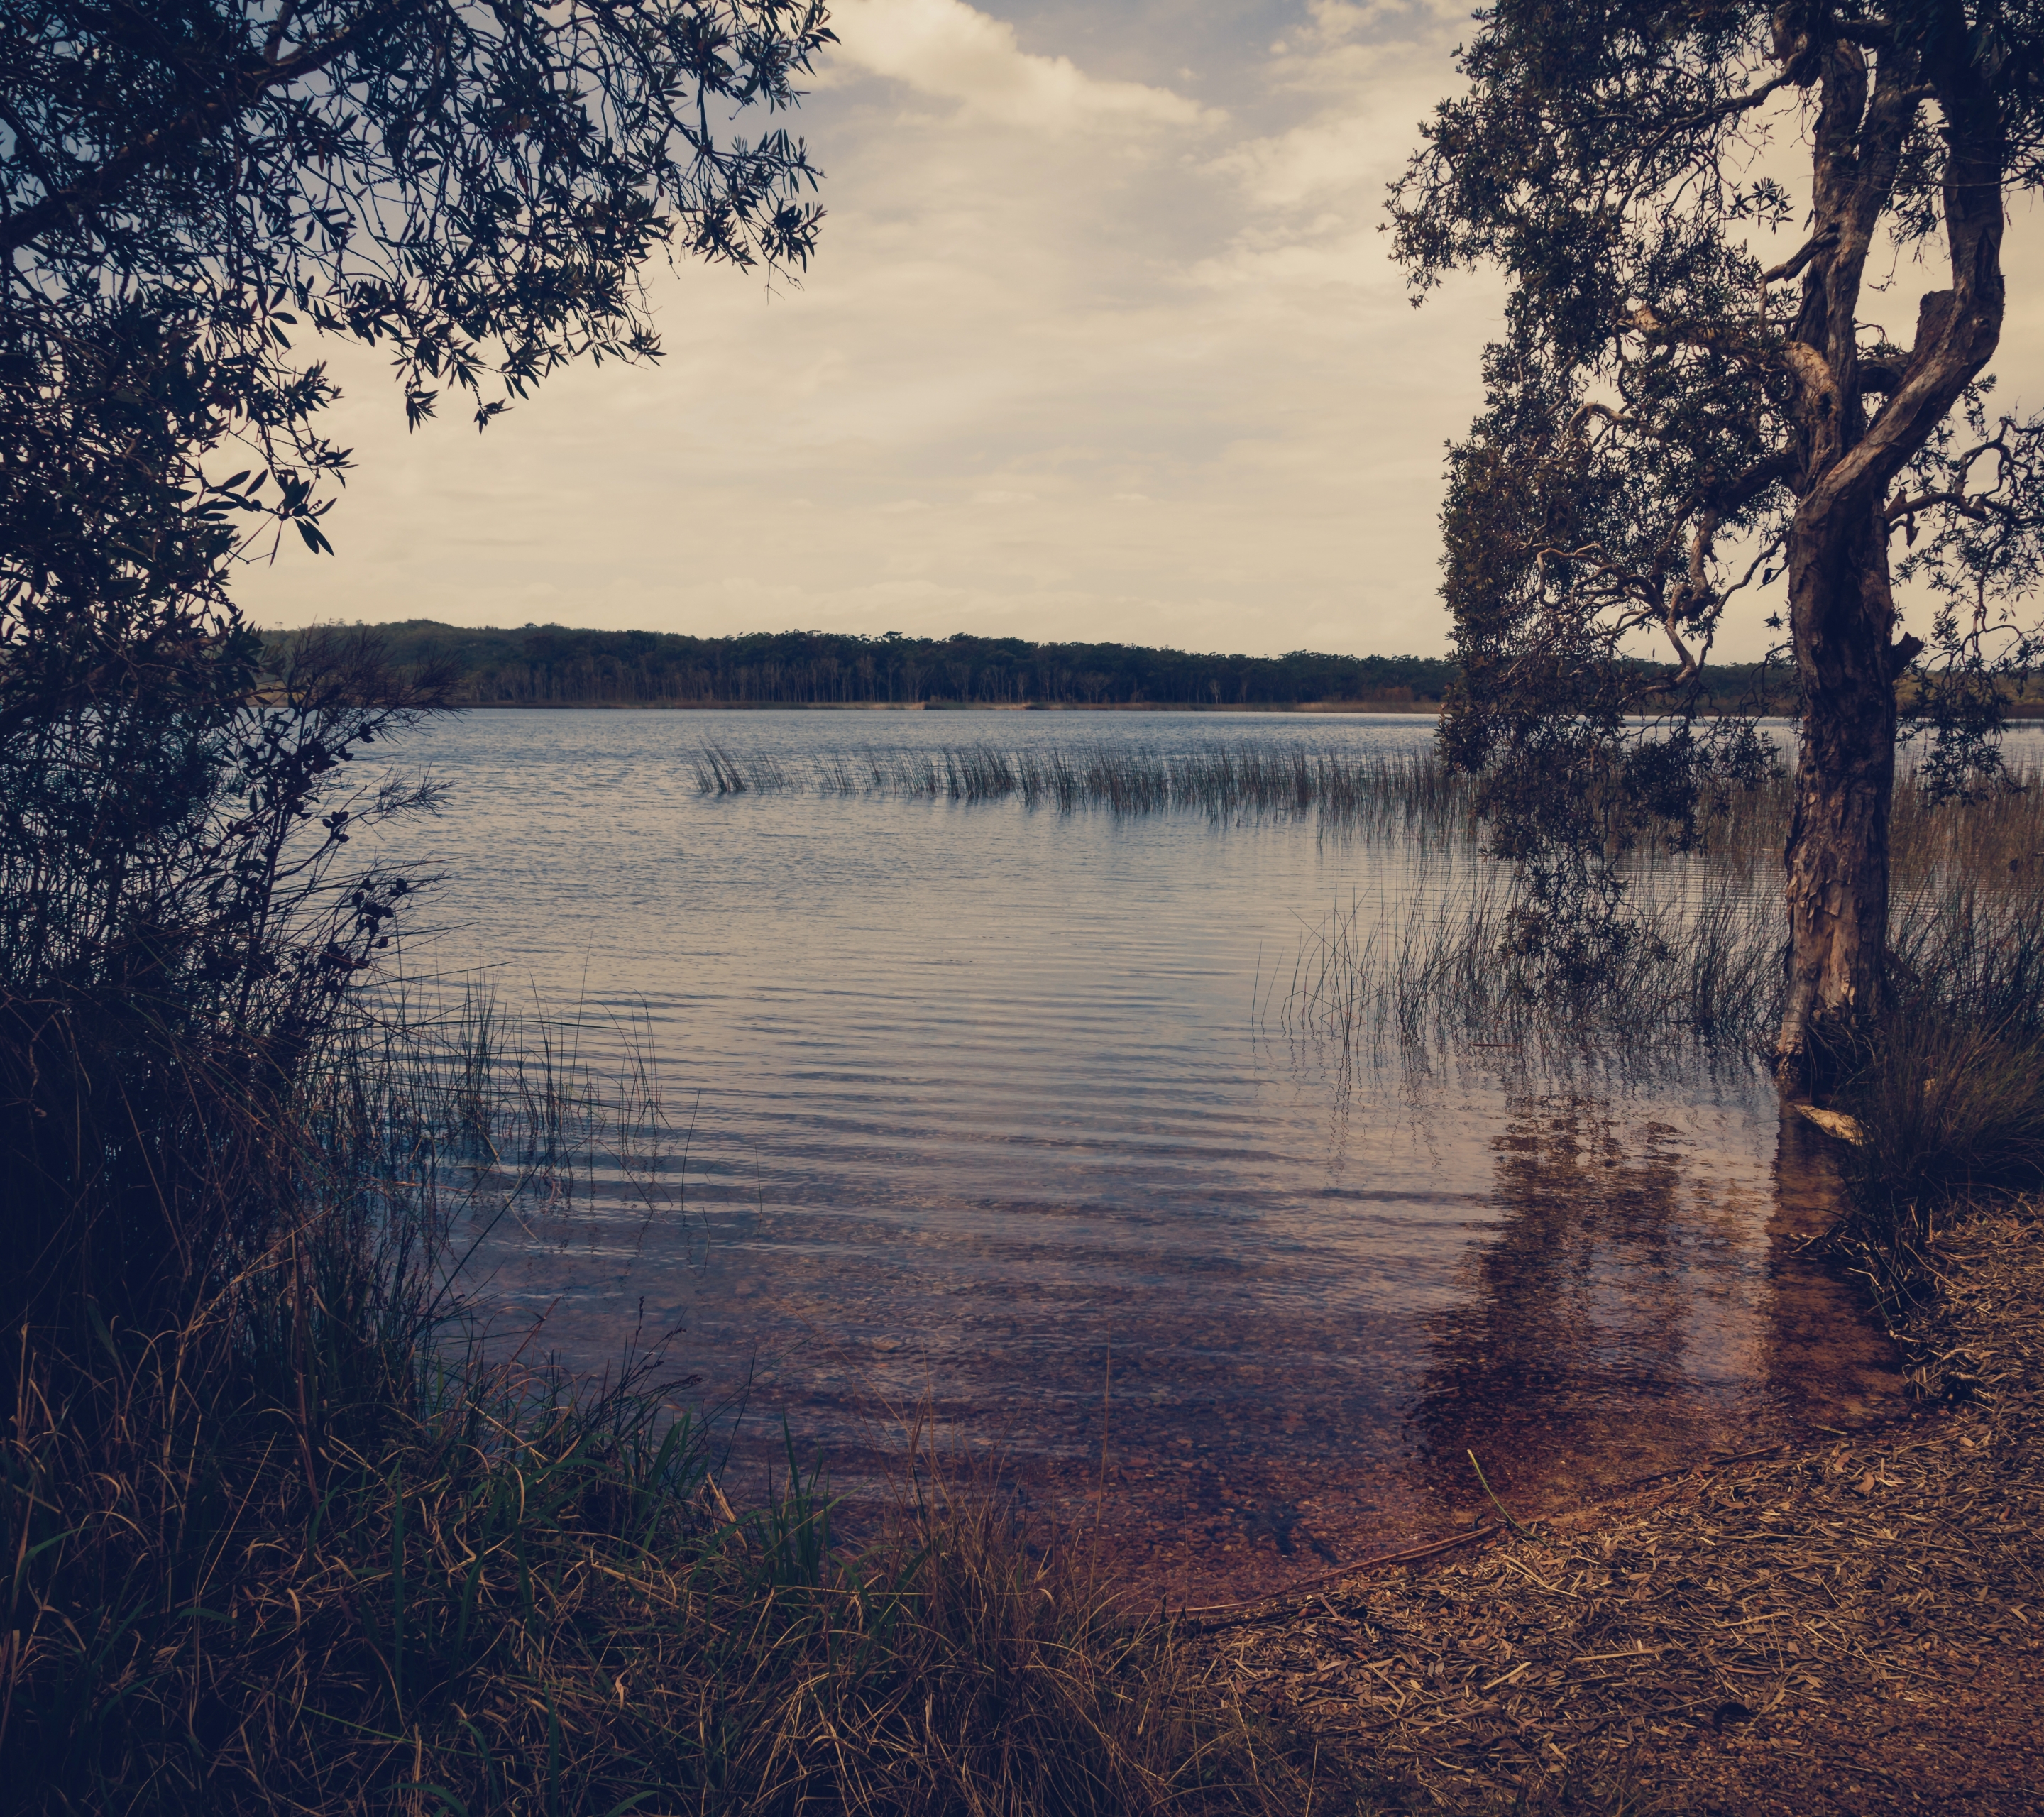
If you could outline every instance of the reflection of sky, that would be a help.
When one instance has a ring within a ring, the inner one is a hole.
[[[929,1397],[947,1430],[970,1445],[1007,1444],[1039,1492],[1096,1454],[1102,1382],[1112,1363],[1114,1442],[1144,1519],[1222,1523],[1221,1543],[1261,1544],[1228,1523],[1269,1508],[1343,1550],[1461,1505],[1462,1450],[1472,1442],[1524,1495],[1632,1477],[1860,1384],[1827,1365],[1788,1393],[1774,1366],[1777,1101],[1758,1066],[1579,1066],[1570,1077],[1512,1051],[1437,1051],[1427,1073],[1357,1066],[1283,1028],[1293,958],[1332,906],[1364,896],[1399,902],[1416,874],[1408,852],[1282,820],[1216,827],[1197,813],[1136,817],[807,795],[697,798],[688,759],[702,738],[802,768],[816,752],[955,743],[1177,747],[1235,739],[1408,751],[1431,735],[1426,721],[1254,716],[569,712],[476,713],[420,741],[451,789],[449,816],[428,836],[453,874],[434,910],[451,930],[413,959],[490,961],[505,1005],[582,1005],[581,1050],[600,1056],[616,1014],[644,1013],[685,1173],[653,1169],[655,1216],[613,1178],[594,1220],[547,1220],[494,1255],[514,1308],[558,1304],[548,1340],[592,1366],[613,1356],[636,1323],[686,1327],[674,1354],[715,1399],[752,1378],[755,1409],[846,1457],[877,1404]],[[1826,1289],[1833,1326],[1858,1335],[1842,1295]]]

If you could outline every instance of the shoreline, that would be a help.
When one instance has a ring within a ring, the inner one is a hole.
[[[1923,1397],[1911,1413],[1850,1434],[1819,1427],[1758,1457],[1714,1458],[1514,1535],[1500,1521],[1460,1538],[1464,1550],[1404,1565],[1393,1558],[1214,1623],[1187,1622],[1216,1675],[1241,1707],[1267,1714],[1355,1771],[1460,1811],[1540,1810],[1586,1791],[1626,1809],[1790,1817],[1832,1806],[1858,1812],[2027,1813],[2044,1703],[2035,1521],[2044,1503],[2037,1440],[2044,1404],[2033,1331],[2044,1280],[2038,1204],[1980,1205],[1938,1237],[1938,1301],[1892,1330]]]
[[[613,701],[590,700],[564,701],[458,701],[452,704],[463,711],[533,711],[591,710],[631,712],[936,712],[960,713],[1037,712],[1230,714],[1305,714],[1332,716],[1439,716],[1439,703],[1370,701],[1298,703],[1210,704],[1154,702],[1104,703],[814,701]]]
[[[580,700],[563,701],[455,701],[448,704],[455,712],[776,713],[939,713],[957,715],[1031,713],[1087,714],[1279,715],[1335,717],[1439,718],[1441,703],[1375,701],[1231,704],[1140,702],[1116,703],[843,702],[694,701],[627,701]],[[2009,730],[2044,729],[2044,702],[2011,705],[2006,720]],[[1766,723],[1788,723],[1782,715],[1763,715]],[[1697,716],[1705,720],[1725,716],[1706,711]]]

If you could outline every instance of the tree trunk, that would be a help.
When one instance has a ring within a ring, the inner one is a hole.
[[[1840,1053],[1869,1031],[1885,1001],[1885,962],[1889,882],[1888,832],[1896,739],[1894,607],[1888,577],[1885,528],[1873,509],[1796,524],[1790,541],[1791,613],[1804,710],[1793,818],[1785,852],[1788,944],[1786,1002],[1775,1056],[1784,1087],[1807,1089],[1828,1054]]]

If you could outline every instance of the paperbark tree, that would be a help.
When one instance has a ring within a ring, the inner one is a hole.
[[[1801,739],[1786,859],[1787,995],[1774,1055],[1786,1082],[1800,1081],[1829,1043],[1862,1035],[1884,1002],[1890,805],[1899,731],[1927,730],[1933,782],[1961,793],[2000,782],[2000,672],[2027,665],[2037,643],[2017,615],[2038,573],[2040,421],[1992,413],[1985,372],[2004,321],[2002,236],[2009,198],[2038,183],[2044,18],[1998,0],[1892,0],[1886,5],[1502,0],[1459,57],[1469,92],[1439,107],[1391,203],[1399,255],[1422,290],[1455,267],[1493,263],[1508,279],[1506,336],[1486,355],[1487,409],[1450,460],[1446,588],[1466,678],[1443,728],[1450,759],[1481,774],[1497,851],[1522,862],[1530,882],[1521,934],[1571,964],[1624,925],[1610,855],[1647,832],[1689,839],[1701,791],[1767,763],[1750,720],[1702,720],[1697,678],[1735,608],[1781,586],[1765,622],[1784,631]],[[1896,582],[1919,582],[1929,605],[1921,636],[1902,630]],[[1664,640],[1673,670],[1639,663],[1644,633]]]

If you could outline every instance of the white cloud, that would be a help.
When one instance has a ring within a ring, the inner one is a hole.
[[[1222,117],[1165,88],[1089,77],[1068,58],[1030,54],[1020,48],[1016,27],[955,0],[837,0],[832,10],[843,60],[864,71],[902,83],[921,95],[958,102],[964,117],[1053,133],[1081,127],[1151,128],[1217,124]]]
[[[455,413],[411,437],[382,360],[348,350],[334,363],[348,395],[331,427],[360,463],[329,520],[338,559],[289,548],[243,590],[262,622],[430,616],[463,623],[560,621],[718,633],[788,627],[1116,639],[1230,650],[1439,650],[1447,631],[1437,594],[1443,442],[1467,429],[1500,297],[1495,279],[1463,275],[1415,313],[1380,232],[1382,200],[1431,104],[1456,86],[1449,52],[1467,23],[1460,4],[1316,4],[1285,23],[1285,57],[1266,59],[1272,23],[1210,12],[1235,34],[1217,46],[1154,33],[1150,8],[1097,9],[1085,48],[948,0],[840,0],[843,52],[797,123],[826,169],[824,243],[806,282],[792,287],[690,265],[655,281],[667,357],[657,367],[565,371],[480,438]],[[2035,407],[2044,336],[2038,207],[2014,211],[2003,398]],[[1226,75],[1227,113],[1202,102],[1202,60]]]
[[[1107,638],[1247,651],[1439,649],[1446,633],[1436,597],[1441,444],[1468,424],[1496,290],[1473,281],[1415,314],[1377,232],[1383,184],[1450,72],[1439,30],[1399,46],[1290,29],[1282,64],[1258,58],[1268,32],[1235,45],[1227,115],[1150,81],[1110,80],[958,0],[853,0],[835,9],[844,51],[799,124],[826,170],[824,243],[808,279],[793,288],[690,265],[657,285],[667,359],[650,369],[578,368],[558,375],[481,437],[449,421],[408,438],[381,363],[351,353],[336,363],[349,395],[333,426],[361,464],[330,521],[339,559],[294,556],[253,576],[245,598],[263,620],[428,616],[473,623],[531,619],[713,632],[790,627]],[[1138,13],[1116,74],[1148,75]]]

